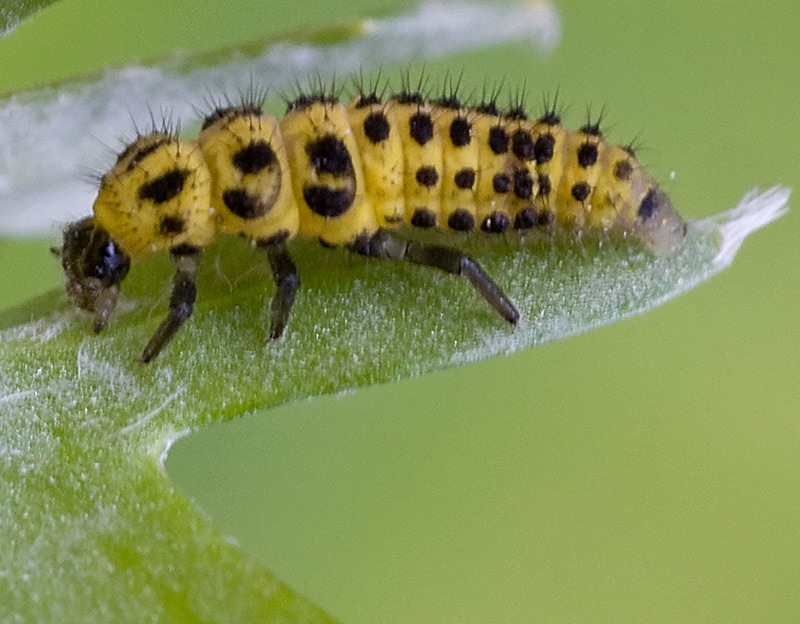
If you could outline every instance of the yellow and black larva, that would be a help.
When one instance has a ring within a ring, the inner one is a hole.
[[[204,119],[197,141],[182,140],[166,127],[139,136],[122,151],[112,169],[102,177],[92,216],[66,227],[61,253],[67,291],[76,305],[94,314],[94,331],[102,331],[116,304],[120,284],[133,261],[163,249],[170,252],[176,268],[168,314],[142,353],[141,360],[147,363],[159,353],[192,312],[196,294],[195,277],[201,250],[220,234],[239,234],[265,250],[277,285],[268,337],[277,338],[284,332],[300,279],[286,244],[295,235],[376,258],[410,261],[464,276],[501,316],[514,325],[520,317],[512,302],[473,259],[455,249],[400,237],[394,230],[401,226],[501,233],[511,228],[548,230],[554,226],[581,231],[624,232],[639,238],[656,254],[672,254],[680,248],[687,228],[664,192],[640,166],[631,149],[608,144],[594,123],[568,132],[553,109],[530,121],[520,107],[500,112],[492,98],[476,106],[463,105],[453,94],[432,100],[406,89],[384,100],[375,91],[359,93],[348,107],[328,92],[294,98],[282,120],[263,113],[257,97],[238,105],[218,106]]]

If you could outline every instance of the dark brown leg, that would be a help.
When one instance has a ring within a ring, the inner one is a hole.
[[[196,287],[195,280],[199,259],[201,252],[198,248],[187,246],[181,246],[170,251],[176,269],[170,301],[168,314],[146,346],[140,358],[142,362],[147,363],[157,356],[170,341],[181,326],[192,315],[196,294]]]
[[[474,287],[495,310],[510,323],[516,324],[519,319],[519,313],[511,301],[475,260],[455,249],[438,245],[429,245],[415,240],[404,240],[388,230],[380,230],[370,238],[360,240],[350,247],[354,252],[371,257],[393,260],[404,260],[417,264],[435,267],[450,273],[466,277]]]
[[[258,244],[266,249],[269,261],[277,288],[277,292],[273,298],[271,310],[271,320],[268,339],[273,340],[278,338],[282,335],[287,324],[297,291],[300,285],[300,278],[296,267],[286,247],[285,238],[274,242],[266,241]]]

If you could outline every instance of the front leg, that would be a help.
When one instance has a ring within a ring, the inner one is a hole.
[[[157,356],[173,337],[182,324],[191,316],[196,298],[196,286],[195,281],[201,249],[187,245],[182,245],[171,250],[171,256],[176,269],[170,301],[168,314],[146,346],[140,358],[142,362],[147,363]]]

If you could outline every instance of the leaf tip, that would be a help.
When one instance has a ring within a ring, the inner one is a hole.
[[[761,193],[755,188],[746,193],[736,207],[730,210],[696,222],[694,227],[703,231],[713,230],[718,232],[722,240],[719,251],[713,262],[720,268],[730,265],[743,242],[751,234],[786,214],[789,210],[788,201],[791,194],[791,188],[777,185]]]

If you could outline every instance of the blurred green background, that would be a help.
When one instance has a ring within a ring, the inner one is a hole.
[[[799,215],[797,210],[746,242],[733,267],[694,291],[646,315],[555,344],[426,377],[292,405],[199,432],[172,448],[168,472],[246,551],[344,622],[722,621],[791,622],[800,620],[800,331]],[[488,77],[527,86],[533,108],[544,94],[559,90],[572,126],[605,105],[610,138],[625,143],[641,132],[641,158],[663,183],[684,215],[697,219],[733,207],[748,188],[779,183],[800,188],[798,106],[800,99],[800,7],[794,2],[589,2],[561,1],[563,42],[548,60],[519,44],[426,63],[432,78],[464,69],[468,90]],[[98,67],[146,58],[174,49],[206,49],[288,29],[329,24],[345,17],[404,6],[399,0],[335,3],[246,1],[62,0],[0,42],[0,90],[6,92]],[[0,306],[8,307],[61,284],[59,268],[46,250],[59,234],[55,223],[51,239],[0,242]]]

